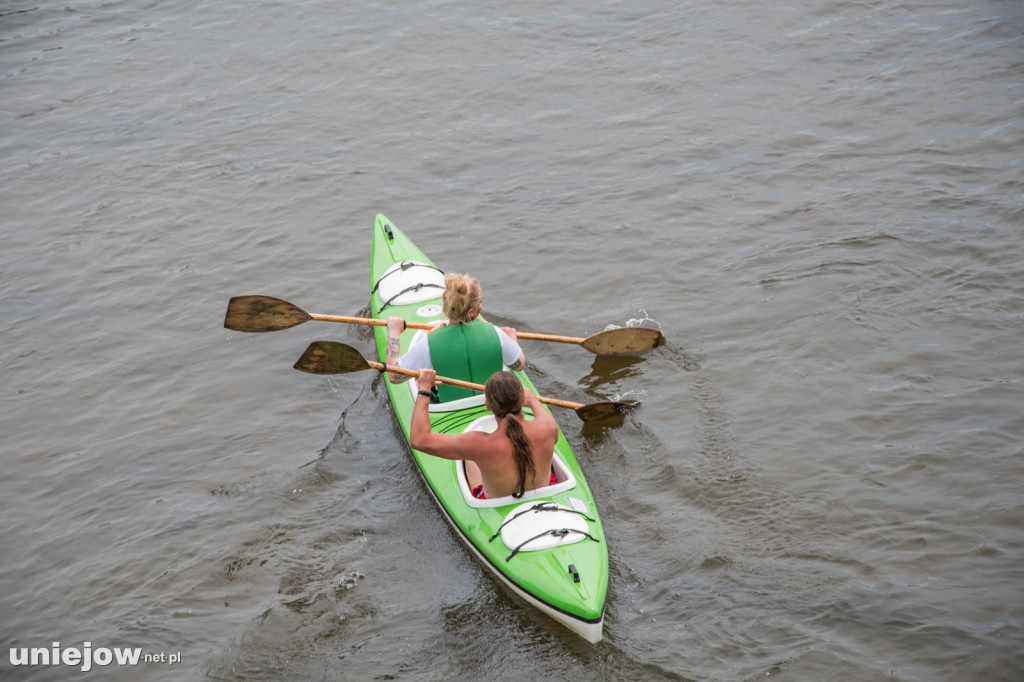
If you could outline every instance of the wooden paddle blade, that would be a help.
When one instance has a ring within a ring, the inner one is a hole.
[[[339,374],[360,371],[373,368],[360,352],[348,345],[332,341],[317,341],[310,344],[299,360],[295,363],[294,368],[306,372],[316,374]]]
[[[286,329],[295,326],[311,319],[309,314],[289,302],[273,297],[257,295],[247,295],[230,298],[224,325],[228,329],[245,332],[266,332]]]
[[[586,422],[591,422],[621,415],[639,406],[639,402],[635,401],[614,402],[610,401],[601,402],[584,405],[575,410],[580,419]]]
[[[591,336],[582,341],[580,345],[592,353],[600,355],[607,354],[623,354],[646,351],[665,344],[665,338],[661,332],[654,329],[639,327],[625,327],[607,330]]]

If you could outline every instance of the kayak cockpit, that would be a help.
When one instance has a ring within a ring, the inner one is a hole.
[[[540,498],[547,498],[552,495],[572,489],[576,486],[576,480],[573,472],[569,469],[555,452],[552,461],[552,469],[558,483],[527,491],[521,497],[517,498],[510,495],[491,499],[479,499],[474,497],[465,471],[464,461],[460,460],[455,462],[459,486],[467,505],[477,508],[496,507],[525,502]],[[491,433],[498,427],[494,415],[484,415],[475,420],[466,427],[465,431],[475,430]]]

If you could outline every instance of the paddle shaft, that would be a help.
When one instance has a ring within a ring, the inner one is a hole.
[[[388,365],[370,360],[366,360],[367,365],[371,368],[381,372],[388,372],[405,375],[412,377],[419,377],[420,373],[418,370],[413,370],[391,365]],[[471,390],[480,391],[484,390],[485,386],[478,384],[441,376],[436,376],[436,380],[446,384]],[[585,404],[538,396],[537,399],[543,403],[555,406],[573,409],[583,408]]]
[[[257,295],[231,297],[223,326],[229,329],[252,333],[276,331],[290,328],[310,320],[377,326],[384,326],[388,324],[386,320],[310,313],[289,302],[273,297]],[[611,328],[586,338],[523,332],[517,332],[517,338],[523,340],[550,341],[578,345],[590,352],[598,355],[613,354],[628,354],[650,350],[664,344],[664,337],[659,330],[638,327]],[[426,330],[434,329],[437,323],[428,324],[406,322],[406,328]]]
[[[388,325],[388,320],[307,313],[310,319],[320,321],[366,325],[371,326],[384,326]],[[575,344],[579,344],[587,340],[582,338],[524,332],[517,332],[517,337],[521,339],[547,341]],[[410,329],[416,329],[429,330],[434,329],[436,325],[406,322],[406,327]]]

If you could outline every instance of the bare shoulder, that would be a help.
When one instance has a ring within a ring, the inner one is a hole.
[[[527,422],[527,430],[534,438],[557,439],[558,427],[557,423],[554,419],[547,411],[542,409],[537,412],[533,420]]]
[[[533,416],[531,422],[539,427],[557,429],[557,423],[549,411],[538,401],[532,406]]]

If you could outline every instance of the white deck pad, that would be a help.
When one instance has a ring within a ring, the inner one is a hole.
[[[380,297],[390,305],[396,306],[413,304],[439,298],[444,290],[444,273],[429,265],[408,261],[401,263],[397,263],[386,271],[377,284]]]
[[[589,532],[589,526],[585,517],[563,505],[551,502],[542,502],[538,501],[521,505],[512,510],[505,518],[504,525],[501,531],[501,538],[506,547],[521,552],[539,550],[561,545],[574,543],[586,539]],[[550,533],[568,529],[568,533]]]

